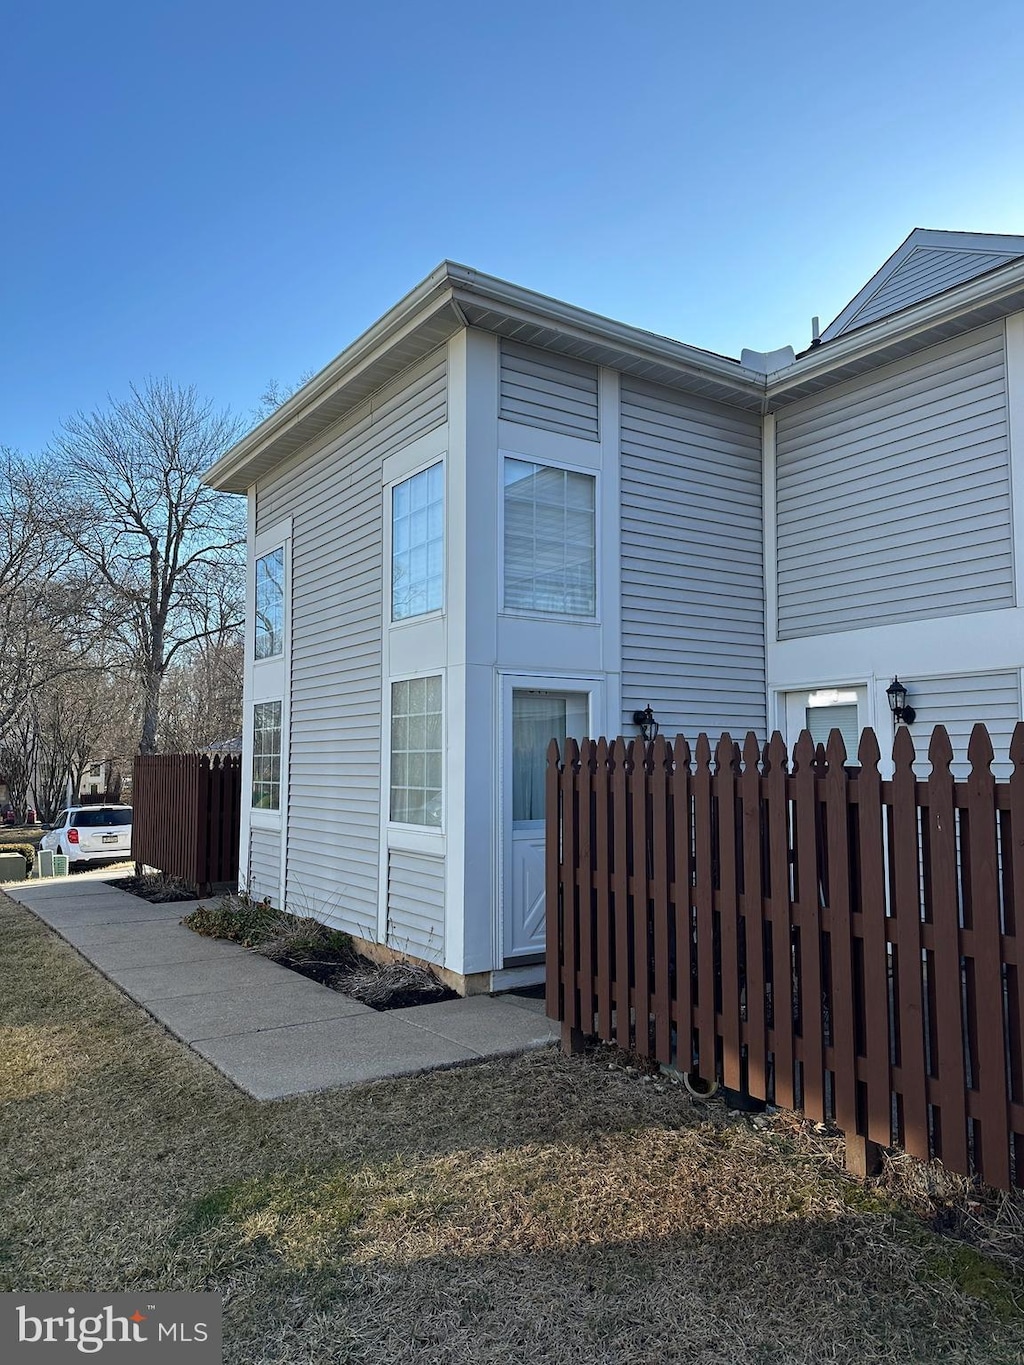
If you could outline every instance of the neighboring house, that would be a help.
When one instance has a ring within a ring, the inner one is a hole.
[[[250,567],[243,769],[247,780],[240,861],[252,891],[447,970],[462,990],[492,989],[541,975],[543,946],[543,794],[545,753],[550,736],[634,733],[633,713],[650,704],[664,733],[800,731],[857,733],[866,724],[892,736],[885,689],[898,673],[917,712],[915,738],[946,723],[961,758],[971,724],[984,719],[1002,752],[1021,710],[1024,619],[1024,237],[915,231],[805,354],[744,352],[739,362],[625,326],[447,262],[218,462],[207,478],[216,488],[248,494]]]

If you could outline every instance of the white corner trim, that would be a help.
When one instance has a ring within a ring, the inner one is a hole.
[[[1005,340],[1009,469],[1012,525],[1013,531],[1011,538],[1016,607],[1024,606],[1024,312],[1018,312],[1005,319]]]
[[[777,546],[776,415],[768,413],[762,417],[762,508],[766,665],[767,677],[772,678],[772,656],[777,637],[778,594],[777,589]]]

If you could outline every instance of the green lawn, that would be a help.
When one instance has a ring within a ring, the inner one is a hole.
[[[311,1362],[532,1362],[652,1365],[656,1362],[1012,1362],[1024,1358],[1018,1260],[1024,1246],[1022,1201],[978,1198],[963,1185],[898,1161],[870,1188],[846,1180],[838,1166],[838,1143],[783,1118],[730,1117],[719,1103],[697,1106],[675,1086],[644,1076],[602,1050],[580,1060],[547,1053],[271,1105],[248,1100],[143,1014],[22,909],[0,896],[0,1289],[214,1289],[225,1296],[226,1361],[254,1365]],[[959,1236],[932,1231],[936,1218]]]

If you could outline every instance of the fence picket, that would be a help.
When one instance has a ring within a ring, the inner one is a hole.
[[[796,884],[794,919],[799,934],[798,971],[800,1035],[802,1056],[801,1073],[802,1107],[810,1118],[820,1121],[825,1118],[824,1065],[822,1026],[822,983],[820,927],[820,892],[817,839],[818,811],[817,775],[819,771],[817,750],[807,730],[799,736],[793,755],[794,824]]]
[[[995,781],[990,769],[994,752],[987,731],[980,725],[974,726],[968,748],[971,770],[967,780],[968,831],[975,979],[974,983],[978,1068],[973,1080],[978,1098],[978,1121],[981,1142],[976,1142],[975,1159],[986,1181],[1005,1188],[1009,1181],[1003,1016],[1003,993],[1000,910],[999,906],[995,812]]]
[[[630,1015],[631,999],[629,966],[631,937],[628,888],[629,872],[630,829],[628,807],[627,766],[632,761],[625,742],[621,737],[614,739],[611,750],[613,886],[615,1015],[615,1033],[611,1037],[626,1049],[630,1041]]]
[[[612,1026],[612,944],[613,922],[610,862],[612,840],[609,823],[610,817],[609,748],[606,738],[598,741],[595,752],[596,771],[594,796],[596,832],[594,841],[596,853],[595,916],[598,1030],[600,1037],[610,1037]]]
[[[717,803],[718,827],[718,915],[720,950],[722,1067],[723,1082],[729,1088],[739,1090],[742,1086],[740,999],[741,994],[739,936],[738,872],[736,850],[736,813],[738,750],[730,735],[724,732],[717,748],[713,791]]]
[[[936,1012],[935,1031],[937,1057],[932,1069],[938,1080],[937,1154],[954,1169],[965,1170],[967,1160],[966,1082],[961,1005],[961,974],[960,915],[956,881],[957,869],[954,780],[950,768],[954,755],[945,727],[937,726],[933,732],[928,751],[932,771],[928,780],[928,843],[931,910],[935,947],[934,963]]]
[[[786,1108],[796,1108],[794,1029],[794,979],[791,882],[789,804],[787,790],[787,750],[780,733],[775,730],[765,750],[766,773],[765,778],[766,816],[768,827],[768,859],[770,883],[769,910],[771,933],[773,1092],[775,1103]]]
[[[579,847],[576,867],[577,887],[579,962],[580,1026],[588,1035],[594,1030],[595,1018],[594,907],[593,894],[594,828],[592,802],[595,773],[594,741],[585,738],[580,745],[580,758],[577,782],[579,814]]]
[[[558,964],[558,971],[549,970],[546,975],[545,1004],[548,1017],[564,1019],[564,966],[565,958],[562,941],[564,914],[562,899],[564,884],[564,871],[562,851],[562,773],[558,743],[552,738],[547,752],[546,787],[546,805],[548,828],[545,845],[546,959],[548,964]]]
[[[824,785],[827,806],[825,831],[828,848],[828,878],[827,895],[831,921],[829,940],[830,977],[828,994],[834,1063],[833,1084],[836,1123],[850,1135],[858,1133],[854,1015],[853,1003],[855,994],[850,891],[850,828],[845,744],[839,729],[832,729],[826,748],[827,770]]]
[[[634,740],[631,746],[634,757],[632,776],[633,900],[634,1024],[634,1050],[641,1058],[650,1055],[650,932],[649,867],[650,850],[648,793],[650,774],[650,747],[646,741]]]
[[[742,812],[741,835],[743,855],[743,882],[742,915],[746,970],[747,1087],[751,1096],[768,1099],[766,1032],[765,945],[764,920],[762,779],[759,766],[760,750],[755,734],[748,731],[743,748],[743,772],[740,784]]]
[[[671,834],[671,809],[669,797],[669,770],[673,757],[663,736],[657,735],[652,747],[651,806],[652,861],[650,867],[651,878],[648,899],[653,908],[653,999],[655,1057],[660,1062],[668,1064],[672,1058],[671,1028],[670,969],[672,947],[669,854]]]
[[[1012,737],[1009,752],[1013,766],[1009,781],[1009,826],[1001,847],[1008,887],[1004,902],[1007,934],[1013,939],[1014,961],[1007,968],[1009,1069],[1010,1099],[1018,1106],[1024,1105],[1024,722],[1017,722]],[[1015,1180],[1017,1184],[1024,1184],[1024,1132],[1013,1131],[1012,1140]]]
[[[909,1153],[927,1161],[930,1154],[925,1071],[925,1036],[918,825],[913,742],[907,727],[899,726],[893,745],[894,773],[892,781],[892,878],[897,950],[895,972],[898,1017],[901,1090],[902,1143]]]
[[[693,997],[692,982],[694,969],[691,848],[692,844],[690,748],[682,735],[676,737],[673,747],[675,760],[673,789],[675,900],[675,945],[674,1012],[676,1023],[676,1041],[675,1066],[686,1074],[691,1070],[693,1058]]]
[[[715,975],[713,910],[714,889],[712,856],[713,839],[711,751],[708,736],[702,733],[698,738],[695,750],[695,770],[692,777],[692,787],[694,795],[695,863],[694,901],[696,917],[697,995],[697,1034],[696,1069],[699,1076],[708,1081],[716,1080]]]
[[[889,961],[886,927],[887,916],[882,781],[879,770],[880,750],[873,730],[864,730],[858,749],[860,768],[857,778],[858,879],[863,995],[859,1010],[865,1057],[866,1115],[866,1135],[869,1140],[887,1147],[892,1141],[892,1128],[890,1048]]]

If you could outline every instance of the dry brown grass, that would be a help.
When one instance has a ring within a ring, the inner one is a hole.
[[[1010,1362],[1024,1359],[1019,1272],[1024,1222],[1020,1200],[992,1197],[912,1163],[892,1162],[881,1180],[865,1188],[845,1179],[838,1141],[785,1117],[730,1117],[719,1102],[697,1106],[680,1088],[632,1070],[604,1050],[576,1060],[552,1052],[271,1105],[248,1100],[145,1016],[19,908],[0,898],[0,1057],[5,1058],[0,1174],[0,1289],[214,1289],[225,1295],[226,1361],[249,1365],[482,1363],[763,1365],[787,1362]]]

